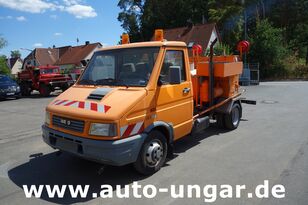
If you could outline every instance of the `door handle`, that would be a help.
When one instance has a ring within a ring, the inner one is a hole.
[[[190,92],[190,88],[184,88],[183,91],[184,95],[185,94]]]

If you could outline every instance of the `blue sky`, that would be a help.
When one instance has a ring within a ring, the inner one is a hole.
[[[95,42],[100,42],[105,45],[112,45],[117,44],[123,31],[117,19],[118,14],[120,10],[117,6],[118,0],[30,0],[0,0],[0,35],[8,41],[8,45],[4,48],[0,50],[0,55],[10,55],[10,50],[18,50],[21,48],[33,49],[36,47],[42,47],[46,48],[55,45],[58,47],[69,45],[77,45],[76,39],[79,38],[79,45],[86,41]],[[29,51],[24,50],[20,50],[24,59]]]

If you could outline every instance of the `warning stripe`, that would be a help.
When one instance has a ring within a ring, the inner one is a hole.
[[[106,105],[99,104],[94,102],[83,101],[79,101],[63,100],[56,100],[52,102],[52,105],[63,106],[69,107],[73,107],[98,112],[106,113],[111,107]]]
[[[84,109],[85,105],[84,107],[85,103],[83,102],[79,102],[79,103],[78,107]]]
[[[106,113],[111,107],[106,105],[104,105],[104,109]]]
[[[123,135],[123,137],[127,137],[130,136],[131,133],[135,125],[136,124],[131,124],[133,125],[129,125],[125,131]]]
[[[138,134],[141,128],[142,128],[143,122],[141,122],[137,123],[134,127],[134,128],[131,133],[131,135],[133,135]]]
[[[55,104],[59,102],[61,100],[56,100],[51,104]]]
[[[61,105],[66,102],[67,102],[67,100],[63,100],[61,101],[56,103],[56,105]]]
[[[143,122],[139,122],[134,124],[126,125],[120,128],[120,133],[121,137],[127,137],[138,134],[142,132],[144,128],[144,122],[142,121]]]
[[[97,111],[97,104],[95,103],[91,103],[91,110],[96,111]]]
[[[70,106],[78,101],[69,101],[71,102],[67,102],[67,103],[63,105],[66,106]]]

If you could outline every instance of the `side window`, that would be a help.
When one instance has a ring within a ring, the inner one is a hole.
[[[165,56],[161,71],[160,75],[160,79],[163,84],[163,85],[170,84],[169,71],[169,67],[172,66],[179,66],[181,70],[181,80],[182,82],[186,81],[186,76],[184,59],[184,55],[183,51],[175,50],[167,50]]]

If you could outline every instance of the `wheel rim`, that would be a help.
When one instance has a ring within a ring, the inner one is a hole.
[[[157,166],[161,161],[163,157],[164,153],[164,150],[162,144],[159,140],[152,140],[148,145],[146,148],[145,155],[145,159],[148,166],[153,167]]]
[[[237,125],[239,121],[239,117],[240,119],[239,115],[240,117],[239,110],[237,107],[233,109],[232,112],[232,123],[234,126],[238,126]]]

